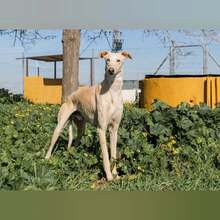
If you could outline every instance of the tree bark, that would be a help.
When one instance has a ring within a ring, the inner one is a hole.
[[[64,29],[63,32],[62,43],[63,41],[63,69],[62,90],[62,98],[61,102],[64,103],[69,95],[76,90],[77,90],[79,83],[79,79],[78,75],[79,71],[79,60],[80,40],[80,30]]]

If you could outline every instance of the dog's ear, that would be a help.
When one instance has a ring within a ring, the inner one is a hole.
[[[100,58],[104,58],[108,53],[108,51],[102,51],[100,54]]]
[[[126,51],[121,52],[121,54],[126,58],[132,59],[132,56]]]

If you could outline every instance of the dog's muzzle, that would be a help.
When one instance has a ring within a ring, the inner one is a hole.
[[[109,74],[112,75],[113,75],[115,71],[114,72],[114,68],[110,67],[108,70]]]

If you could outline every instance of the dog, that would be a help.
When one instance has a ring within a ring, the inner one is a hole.
[[[111,172],[109,155],[106,138],[106,131],[109,130],[110,134],[110,147],[111,159],[112,161],[116,160],[117,154],[117,135],[120,122],[122,117],[123,109],[122,89],[123,81],[123,66],[125,59],[129,58],[132,59],[131,55],[127,51],[119,52],[112,52],[104,51],[99,54],[101,58],[105,59],[105,75],[104,79],[100,84],[92,86],[86,86],[80,87],[67,98],[67,101],[62,104],[58,114],[58,123],[54,131],[49,149],[48,150],[45,158],[49,159],[51,156],[53,148],[58,138],[65,126],[69,123],[69,132],[68,149],[70,148],[73,140],[73,121],[77,128],[77,135],[76,144],[79,144],[81,138],[84,133],[86,123],[88,122],[96,127],[99,138],[102,153],[104,170],[108,181],[110,181],[117,177],[118,177],[115,163]]]

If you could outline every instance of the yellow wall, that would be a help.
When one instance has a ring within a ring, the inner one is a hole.
[[[175,107],[181,102],[187,102],[191,104],[207,103],[210,107],[215,107],[217,103],[220,103],[220,76],[216,76],[180,77],[181,76],[175,77],[154,77],[146,78],[140,81],[140,87],[141,91],[140,98],[140,106],[145,107],[150,110],[151,109],[151,105],[154,99],[158,99],[170,105]],[[47,79],[40,77],[34,76],[29,77],[24,77],[24,97],[33,102],[34,103],[39,103],[60,104],[61,102],[62,86],[62,79]]]
[[[192,105],[202,103],[207,103],[211,107],[215,107],[220,101],[220,76],[199,76],[195,77],[189,76],[185,76],[179,77],[181,76],[173,77],[175,76],[167,77],[152,77],[154,76],[143,79],[140,83],[141,92],[140,97],[140,103],[141,107],[145,107],[149,110],[151,109],[151,105],[154,99],[158,99],[174,107],[178,105],[181,102],[187,102]]]
[[[60,104],[61,102],[62,86],[62,79],[47,79],[40,77],[34,76],[30,76],[28,77],[24,77],[24,97],[34,103],[41,103],[56,104]]]

